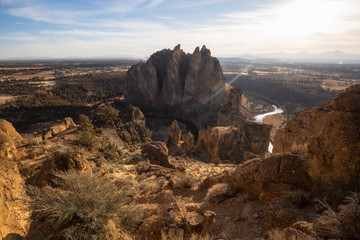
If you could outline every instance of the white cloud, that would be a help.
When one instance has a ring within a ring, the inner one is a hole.
[[[304,50],[315,52],[334,50],[360,54],[360,18],[358,12],[360,8],[360,1],[350,0],[327,0],[305,0],[276,1],[271,4],[258,6],[252,11],[236,11],[216,16],[206,22],[190,22],[186,19],[178,19],[174,17],[155,17],[142,20],[131,20],[121,17],[124,11],[132,11],[141,5],[147,9],[160,4],[168,4],[168,1],[148,0],[140,0],[132,1],[125,1],[111,1],[112,5],[103,2],[97,11],[80,11],[54,10],[46,6],[26,6],[11,9],[13,15],[35,20],[61,24],[64,30],[41,30],[37,34],[25,36],[13,35],[3,36],[0,40],[13,40],[24,41],[29,40],[29,44],[21,46],[22,53],[17,45],[9,45],[2,53],[14,56],[19,52],[20,56],[47,56],[62,57],[81,56],[88,57],[108,55],[131,55],[139,57],[146,56],[157,50],[165,48],[171,48],[180,43],[185,51],[192,52],[196,46],[207,45],[215,56],[235,56],[245,53],[298,52]],[[180,0],[172,0],[180,8],[218,3],[224,0],[204,0],[200,1]],[[119,13],[119,17],[109,16],[104,18],[103,13]]]
[[[151,0],[151,2],[149,4],[150,7],[154,7],[164,2],[164,0]]]

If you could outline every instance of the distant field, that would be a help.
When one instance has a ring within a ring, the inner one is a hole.
[[[222,63],[225,77],[230,84],[241,88],[245,93],[262,96],[284,106],[289,114],[300,110],[318,105],[333,98],[338,92],[342,91],[346,88],[360,82],[360,65],[331,64],[309,63],[299,63],[272,61],[262,61],[254,62],[250,61],[246,64],[243,59],[240,61],[232,60],[231,63],[225,62]]]
[[[0,105],[4,104],[8,101],[9,101],[13,100],[17,97],[9,95],[5,94],[0,94]]]

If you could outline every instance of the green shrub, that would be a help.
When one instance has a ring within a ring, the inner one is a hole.
[[[94,127],[92,124],[92,122],[86,115],[82,114],[80,114],[79,117],[79,133],[78,131],[79,142],[80,144],[90,148],[94,145],[95,141],[95,136],[96,138]]]

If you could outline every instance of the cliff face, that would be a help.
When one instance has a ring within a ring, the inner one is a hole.
[[[210,156],[212,159],[217,158],[223,161],[226,160],[236,163],[240,163],[256,157],[264,157],[268,151],[269,137],[271,125],[259,124],[249,122],[245,122],[236,126],[216,127],[211,129],[200,131],[199,137],[196,148]]]
[[[13,158],[15,157],[17,152],[16,148],[16,144],[17,145],[23,141],[23,139],[21,135],[17,132],[11,123],[5,120],[1,119],[0,120],[0,159],[5,158]]]
[[[172,50],[166,49],[153,54],[146,63],[140,63],[132,67],[128,72],[129,80],[127,86],[127,98],[134,101],[138,100],[153,104],[165,104],[171,106],[179,105],[190,102],[194,102],[202,104],[206,104],[210,101],[217,101],[222,94],[217,93],[228,91],[230,87],[225,81],[219,61],[211,56],[210,50],[203,46],[202,49],[196,48],[193,54],[187,54],[180,49],[180,44]],[[139,97],[143,99],[135,99]]]
[[[0,214],[0,237],[4,237],[13,235],[14,236],[18,234],[24,236],[29,226],[28,218],[29,214],[24,210],[27,208],[23,201],[27,198],[25,193],[24,184],[25,184],[21,176],[15,159],[18,155],[17,146],[19,143],[23,142],[23,138],[15,129],[10,122],[0,119]]]
[[[189,119],[203,126],[229,125],[239,116],[251,117],[244,106],[241,105],[242,99],[242,91],[233,89],[225,81],[219,61],[215,58],[211,56],[211,51],[204,46],[200,50],[198,46],[192,54],[183,52],[178,44],[173,50],[165,49],[152,54],[146,63],[141,62],[131,67],[128,72],[126,100],[137,105],[156,107],[163,107],[173,112],[173,116]],[[169,115],[166,109],[164,114]]]
[[[322,105],[293,114],[291,118],[284,129],[278,130],[274,140],[274,153],[281,152],[295,152],[299,154],[307,156],[312,159],[309,174],[312,178],[329,186],[336,188],[354,187],[354,184],[358,184],[357,180],[360,174],[360,85],[354,85],[340,94],[331,101]]]

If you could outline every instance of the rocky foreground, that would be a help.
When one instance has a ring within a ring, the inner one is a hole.
[[[246,136],[246,126],[219,127],[201,135],[196,145],[190,133],[182,134],[175,121],[171,126],[166,142],[152,141],[145,123],[145,117],[138,108],[131,106],[124,113],[107,106],[100,107],[93,118],[96,128],[87,117],[82,116],[77,124],[68,119],[50,124],[38,125],[22,136],[5,120],[0,120],[0,145],[1,149],[0,182],[0,235],[6,239],[317,239],[360,239],[359,181],[360,141],[360,85],[354,85],[326,104],[297,113],[291,117],[284,129],[278,131],[274,143],[275,154],[268,157],[243,159],[239,165],[213,161],[228,153],[224,159],[240,159],[241,155],[235,147],[242,134]]]

